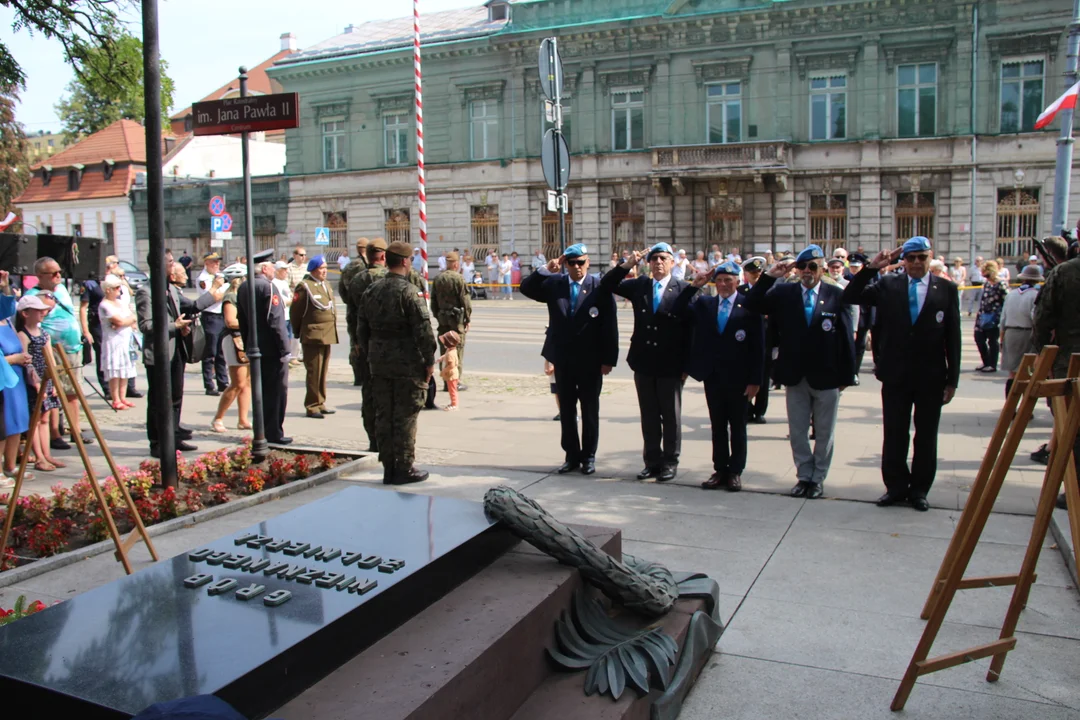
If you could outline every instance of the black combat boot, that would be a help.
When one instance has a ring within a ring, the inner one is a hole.
[[[391,463],[386,463],[384,466],[384,471],[383,484],[394,484],[393,480],[395,473],[395,466]]]
[[[429,473],[418,469],[413,466],[406,470],[399,470],[393,474],[388,484],[397,485],[402,485],[415,483],[424,481],[429,478]]]

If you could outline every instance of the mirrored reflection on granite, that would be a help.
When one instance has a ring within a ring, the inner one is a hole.
[[[217,691],[340,617],[356,609],[492,526],[479,503],[366,488],[350,488],[199,548],[232,555],[248,555],[260,566],[255,572],[190,559],[187,552],[0,629],[0,687],[5,677],[20,680],[133,714],[158,701]],[[267,550],[271,543],[260,541],[255,548],[233,542],[244,535],[267,537],[342,551],[328,560]],[[264,572],[278,562],[339,575],[343,584],[355,578],[351,588],[287,579]],[[391,570],[342,563],[349,553],[402,562]],[[226,579],[236,579],[235,587],[211,596],[210,590]],[[204,573],[214,579],[187,588],[184,582]],[[286,601],[274,606],[272,593],[283,590],[292,594]],[[237,598],[235,591],[249,589],[250,599]],[[266,586],[262,593],[251,594],[251,584]]]

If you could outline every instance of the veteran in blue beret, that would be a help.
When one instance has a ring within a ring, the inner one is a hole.
[[[699,274],[678,298],[673,311],[694,325],[693,340],[686,367],[688,374],[696,380],[703,382],[711,424],[713,474],[701,486],[706,490],[723,489],[736,492],[742,489],[741,476],[747,464],[747,425],[750,401],[757,395],[765,381],[765,331],[763,317],[747,307],[745,295],[738,291],[741,266],[733,261],[725,261],[716,267],[712,275],[717,291],[716,297],[698,292],[711,278],[706,274]]]
[[[900,248],[882,251],[859,272],[844,291],[844,301],[876,309],[873,339],[875,374],[881,382],[883,424],[882,477],[887,491],[877,501],[882,507],[909,502],[914,509],[925,512],[929,507],[927,496],[936,475],[938,427],[943,406],[951,401],[959,382],[961,343],[959,296],[956,285],[949,280],[931,275],[928,271],[933,254],[930,241],[920,235],[905,242]],[[881,271],[901,258],[904,262],[904,273],[880,275]],[[913,458],[908,466],[909,430],[914,416],[915,432]]]
[[[566,248],[563,254],[523,280],[519,288],[524,296],[547,305],[550,318],[541,355],[553,365],[560,410],[561,442],[566,458],[557,472],[564,474],[580,469],[586,475],[594,474],[599,428],[599,399],[604,378],[618,363],[618,331],[615,300],[611,292],[603,289],[598,278],[589,274],[590,261],[587,246],[579,243]],[[580,402],[582,430],[578,435],[576,409]]]
[[[785,387],[790,441],[798,481],[789,494],[795,497],[820,498],[833,456],[835,427],[841,390],[852,384],[854,376],[854,332],[850,315],[841,299],[842,291],[837,285],[823,282],[826,269],[824,252],[818,245],[809,245],[797,255],[795,261],[778,262],[770,268],[746,296],[747,307],[752,311],[768,316],[777,333],[777,356],[774,361],[776,381]],[[794,266],[799,283],[776,282],[786,276]],[[813,417],[816,438],[812,450],[810,442],[810,425]]]
[[[643,252],[636,250],[603,277],[600,287],[630,301],[634,311],[634,328],[627,361],[634,374],[642,429],[644,468],[636,475],[640,481],[652,477],[662,483],[676,478],[681,448],[681,412],[684,371],[691,335],[688,323],[672,312],[674,303],[689,283],[672,277],[675,259],[672,247],[667,242],[660,242]],[[626,278],[643,257],[648,261],[651,277]]]

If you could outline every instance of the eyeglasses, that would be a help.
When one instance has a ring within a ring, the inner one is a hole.
[[[807,262],[797,262],[795,268],[800,271],[809,269],[810,271],[815,272],[820,268],[817,262],[813,261]]]
[[[912,261],[924,262],[929,259],[929,253],[911,253],[903,258],[907,261]]]
[[[294,253],[295,256],[300,257],[306,257],[306,253]]]
[[[650,262],[654,262],[658,261],[663,262],[668,262],[673,261],[672,256],[664,254],[657,254],[652,256],[649,260]]]
[[[40,276],[47,277],[53,277],[62,275],[62,270],[57,270],[55,271],[47,271],[39,273]]]
[[[565,261],[567,265],[575,267],[581,267],[585,265],[587,261],[582,259],[574,260],[569,260],[569,259]]]

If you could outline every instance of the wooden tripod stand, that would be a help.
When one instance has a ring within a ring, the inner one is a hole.
[[[922,613],[928,622],[891,705],[893,711],[902,710],[918,677],[985,657],[993,657],[986,681],[993,682],[999,679],[1007,653],[1016,647],[1015,632],[1020,613],[1026,605],[1031,586],[1036,578],[1035,569],[1061,486],[1064,480],[1074,546],[1080,559],[1080,491],[1073,459],[1073,447],[1080,425],[1080,354],[1072,355],[1065,379],[1047,379],[1058,352],[1058,347],[1048,346],[1038,355],[1025,355],[1003,408],[962,514]],[[1050,457],[1039,498],[1031,536],[1019,574],[968,578],[964,576],[1039,398],[1051,398],[1054,421]],[[929,654],[957,590],[1015,585],[1012,598],[998,640],[965,650],[931,658]]]
[[[56,354],[62,362],[63,371],[72,382],[76,395],[116,481],[135,527],[126,539],[121,538],[96,475],[85,445],[79,433],[73,433],[73,441],[77,447],[95,496],[101,508],[110,535],[116,547],[115,557],[122,563],[127,575],[133,572],[127,553],[140,538],[145,544],[155,562],[159,558],[126,485],[120,479],[120,472],[104,438],[82,390],[76,370],[70,364],[65,353],[57,349]],[[36,432],[40,423],[45,395],[44,390],[45,380],[51,380],[59,398],[60,403],[70,428],[77,408],[72,408],[62,390],[59,372],[53,352],[44,352],[47,378],[42,378],[42,392],[39,392],[30,418],[29,433]],[[0,559],[6,549],[14,519],[14,513],[21,489],[30,452],[29,442],[27,448],[23,453],[7,508],[7,512],[0,541]]]

